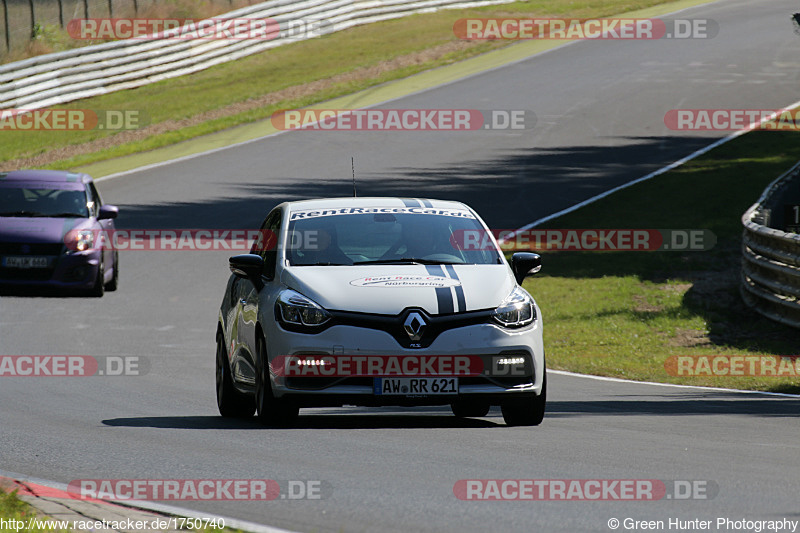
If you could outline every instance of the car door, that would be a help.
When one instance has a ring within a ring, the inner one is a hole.
[[[268,216],[260,228],[261,240],[254,243],[250,253],[262,256],[265,265],[261,283],[248,279],[239,279],[236,288],[239,296],[237,313],[240,354],[239,366],[234,371],[239,373],[242,380],[254,384],[256,363],[255,359],[256,349],[256,326],[258,322],[258,312],[262,297],[267,298],[268,291],[263,291],[265,284],[274,278],[277,255],[276,241],[280,231],[282,215],[282,211],[276,208]],[[263,305],[269,305],[267,301]]]
[[[89,206],[90,215],[96,219],[99,213],[100,208],[102,205],[102,199],[93,182],[88,182],[86,191],[87,197],[87,206]],[[113,264],[115,269],[117,264],[114,264],[114,254],[113,247],[107,246],[102,250],[104,266],[107,271]],[[112,235],[115,228],[113,219],[105,219],[97,221],[102,235]]]

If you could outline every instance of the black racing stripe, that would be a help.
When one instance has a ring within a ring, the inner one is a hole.
[[[428,274],[434,276],[441,276],[444,274],[441,266],[439,265],[424,265]]]
[[[421,205],[419,201],[412,199],[402,199],[403,202],[405,207],[421,207]]]
[[[433,207],[432,202],[431,202],[428,200],[420,200],[424,207],[431,208]]]
[[[458,305],[458,311],[462,312],[466,311],[465,293],[464,292],[463,286],[459,284],[459,285],[455,287],[454,286]],[[456,280],[460,280],[455,270],[453,265],[444,265],[450,275],[450,277]]]
[[[454,312],[454,308],[453,299],[449,288],[445,287],[445,288],[435,288],[438,304],[439,314],[451,314]]]
[[[438,314],[452,314],[454,311],[453,299],[449,288],[445,287],[435,289],[437,300],[438,310]],[[436,276],[444,276],[444,271],[440,265],[424,265],[429,275]]]

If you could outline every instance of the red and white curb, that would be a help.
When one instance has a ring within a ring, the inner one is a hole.
[[[296,533],[292,531],[232,518],[148,501],[139,501],[135,503],[93,499],[80,497],[68,491],[67,484],[25,476],[15,473],[0,470],[0,490],[7,492],[17,491],[17,494],[36,508],[35,500],[40,498],[63,503],[69,508],[68,503],[73,504],[77,501],[93,503],[95,507],[102,506],[108,506],[108,510],[117,514],[126,509],[133,509],[156,514],[199,519],[224,520],[225,527],[234,528],[253,533]],[[75,520],[85,518],[81,516]]]

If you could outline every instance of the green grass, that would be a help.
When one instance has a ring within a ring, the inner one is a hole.
[[[39,514],[34,507],[18,498],[16,490],[10,493],[0,490],[0,519],[5,520],[4,527],[0,526],[0,533],[20,533],[24,532],[35,533],[46,533],[69,532],[71,529],[63,529],[34,527],[18,529],[9,527],[8,521],[13,520],[26,522],[33,517],[41,521],[62,522]],[[183,529],[187,531],[195,531],[199,533],[219,533],[223,531],[227,533],[245,533],[240,529],[229,527],[222,529],[208,528],[198,529],[190,527],[188,523],[183,523]],[[93,521],[97,519],[81,515],[76,513],[72,521]],[[110,520],[122,520],[115,515]],[[136,518],[137,521],[144,518]]]
[[[17,497],[16,491],[9,493],[0,490],[0,518],[6,521],[5,527],[0,527],[0,532],[8,532],[19,533],[23,532],[38,533],[51,533],[62,530],[35,527],[19,529],[9,528],[7,520],[26,521],[37,516],[43,521],[47,519],[37,515],[36,510],[28,504]]]
[[[766,186],[800,159],[800,137],[792,133],[752,132],[672,171],[619,192],[542,226],[542,228],[577,228],[710,229],[718,238],[715,248],[706,252],[543,252],[543,272],[525,282],[542,309],[549,368],[632,379],[720,387],[800,393],[800,379],[792,377],[677,377],[668,375],[663,363],[672,355],[800,355],[800,331],[771,322],[745,307],[738,293],[738,275],[741,258],[741,214],[757,200]]]
[[[666,382],[800,393],[800,380],[792,378],[683,378],[668,375],[663,364],[672,355],[798,355],[800,332],[774,323],[746,308],[738,295],[738,267],[740,260],[741,215],[759,196],[766,185],[800,158],[800,142],[792,133],[752,132],[669,173],[627,189],[543,226],[551,228],[588,228],[709,229],[719,238],[715,248],[707,252],[544,252],[544,271],[526,283],[543,309],[548,363],[551,368],[609,376]],[[469,16],[553,16],[600,17],[667,3],[663,0],[598,0],[594,1],[540,0],[476,9],[447,11],[379,23],[283,47],[185,77],[61,106],[67,108],[147,110],[152,124],[177,121],[293,87],[417,53],[454,41],[452,21]],[[397,68],[387,68],[367,78],[341,82],[307,94],[166,133],[55,163],[51,168],[67,168],[166,145],[233,126],[266,118],[278,109],[302,107],[479,54],[509,43],[489,42],[452,52],[439,58]],[[70,145],[77,145],[113,134],[101,131],[79,132],[2,132],[0,162]]]
[[[540,0],[474,9],[452,10],[409,17],[360,27],[310,40],[287,45],[194,74],[138,88],[70,103],[55,108],[104,110],[109,109],[139,110],[148,113],[151,124],[171,123],[237,104],[314,81],[322,81],[361,68],[380,67],[365,77],[346,79],[298,97],[290,97],[243,112],[228,111],[225,116],[96,151],[91,154],[74,157],[70,154],[49,168],[72,168],[93,162],[165,146],[198,136],[266,118],[279,109],[303,107],[480,54],[511,43],[507,42],[481,42],[432,58],[420,54],[413,63],[398,66],[388,63],[394,59],[419,54],[441,45],[458,42],[453,33],[453,21],[463,17],[535,16],[602,17],[667,3],[669,0],[594,0],[590,1]],[[1,131],[0,162],[30,157],[53,150],[114,136],[116,132],[97,130],[84,131]]]

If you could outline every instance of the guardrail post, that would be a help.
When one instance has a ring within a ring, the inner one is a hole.
[[[742,260],[740,291],[746,304],[760,314],[773,320],[800,329],[800,236],[783,220],[779,223],[774,216],[777,206],[785,207],[786,192],[800,181],[800,162],[790,170],[770,184],[757,202],[746,211],[742,218],[743,227]]]
[[[31,27],[31,38],[36,38],[36,30],[35,32],[36,22],[35,13],[34,0],[28,0],[30,13]]]
[[[5,31],[5,35],[6,51],[10,53],[10,37],[9,22],[8,13],[7,0],[2,0],[3,2],[4,27]]]

